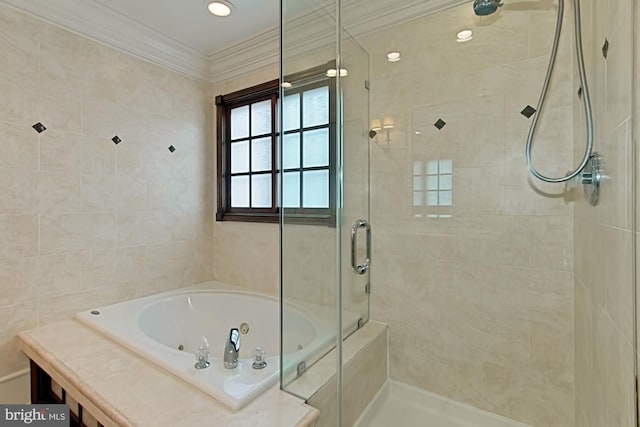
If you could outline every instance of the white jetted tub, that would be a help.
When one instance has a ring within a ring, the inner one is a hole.
[[[269,296],[242,291],[215,289],[222,285],[213,281],[193,287],[137,299],[76,314],[76,319],[100,332],[212,396],[235,410],[239,409],[279,380],[279,321],[280,313],[278,299]],[[286,321],[292,324],[291,331],[287,331],[287,346],[284,350],[287,361],[291,360],[292,365],[327,345],[335,336],[328,323],[303,307],[287,305]],[[224,369],[222,356],[231,327],[241,329],[241,325],[248,325],[248,332],[241,335],[238,367],[234,369]],[[209,345],[211,367],[203,369],[195,369],[196,351],[203,345]],[[267,353],[267,366],[260,370],[253,369],[253,352],[256,347],[262,347]]]

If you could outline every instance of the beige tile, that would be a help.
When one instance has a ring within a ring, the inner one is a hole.
[[[116,290],[115,286],[106,286],[98,288],[66,295],[40,299],[40,324],[48,324],[60,320],[71,319],[76,312],[82,311],[110,304],[116,302]]]
[[[35,327],[38,325],[38,301],[32,301],[20,304],[6,306],[0,308],[0,323],[3,327],[0,331],[0,346],[3,346],[9,343],[17,332]]]
[[[112,285],[117,283],[119,274],[118,267],[118,251],[115,249],[107,249],[109,250],[89,251],[81,253],[82,289],[91,289],[103,286]]]
[[[4,243],[0,247],[0,257],[6,259],[14,259],[24,257],[37,255],[38,251],[38,218],[34,215],[0,215],[0,241]]]
[[[81,210],[81,181],[80,174],[60,172],[43,172],[38,175],[38,212],[42,214],[48,214],[62,212],[77,212]]]
[[[38,177],[34,172],[26,170],[14,169],[10,169],[0,176],[0,214],[33,214],[37,212],[38,198]]]
[[[79,253],[68,253],[70,254],[41,256],[36,259],[33,272],[33,279],[36,285],[38,298],[69,294],[80,291],[81,287],[81,261]]]
[[[146,199],[146,183],[143,179],[133,176],[88,175],[82,175],[83,203],[83,209],[86,211],[109,212],[132,212],[144,210],[147,206]]]
[[[48,254],[74,251],[115,248],[117,235],[116,218],[114,214],[95,213],[97,214],[70,214],[42,215],[40,221],[40,254]]]
[[[49,129],[59,131],[79,133],[82,129],[82,98],[78,95],[69,92],[69,88],[49,87],[40,85],[38,92],[38,101],[36,110],[37,118]]]
[[[39,121],[36,110],[38,100],[37,89],[35,85],[30,83],[20,81],[16,82],[5,78],[0,78],[0,91],[3,95],[0,101],[0,114],[2,117],[2,121],[12,123],[25,129],[33,125]]]
[[[0,57],[4,66],[0,72],[0,76],[14,80],[37,81],[38,77],[40,38],[40,26],[38,21],[31,17],[8,8],[3,7],[0,13]]]
[[[40,170],[44,172],[62,172],[69,173],[75,171],[82,171],[82,166],[84,139],[81,135],[52,129],[47,131],[40,136]]]
[[[8,123],[0,122],[0,139],[4,148],[3,154],[0,158],[0,166],[3,170],[14,169],[24,169],[30,171],[38,170],[38,140],[37,133],[31,128],[27,126],[20,126]]]

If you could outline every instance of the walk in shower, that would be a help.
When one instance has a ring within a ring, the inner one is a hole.
[[[282,118],[283,210],[281,222],[283,304],[300,304],[323,315],[335,336],[309,360],[283,360],[282,388],[305,398],[305,372],[333,349],[336,354],[336,398],[326,425],[351,425],[349,398],[343,391],[342,342],[370,319],[389,324],[389,374],[393,390],[422,392],[488,412],[518,426],[637,426],[636,407],[636,156],[634,137],[634,24],[636,1],[580,1],[585,68],[582,74],[577,60],[573,2],[566,2],[556,61],[543,110],[539,101],[557,29],[558,0],[468,1],[407,1],[393,2],[351,0],[321,1],[282,0]],[[601,193],[596,201],[586,179],[552,184],[533,179],[527,167],[527,140],[533,120],[538,122],[532,154],[539,175],[562,178],[583,162],[591,138],[585,106],[589,94],[593,111],[593,151],[599,155]],[[305,158],[305,145],[321,128],[326,136],[326,158],[318,163]],[[362,417],[372,426],[386,414],[384,398],[370,407]],[[323,197],[314,216],[305,215],[305,189]],[[417,415],[395,420],[399,426],[427,419],[416,402]],[[287,102],[303,103],[299,117],[287,117]],[[464,420],[448,413],[443,426],[466,426]],[[324,111],[305,118],[306,106]],[[283,345],[292,344],[296,336],[283,334]],[[295,322],[283,311],[282,323]],[[313,181],[320,171],[329,179]],[[322,100],[312,98],[323,86]]]

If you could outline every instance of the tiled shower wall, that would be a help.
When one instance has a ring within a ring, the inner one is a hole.
[[[183,77],[5,7],[0,7],[0,169],[0,369],[0,377],[28,367],[12,336],[20,330],[71,317],[76,311],[211,279],[213,203],[213,186],[210,85]],[[40,121],[48,129],[39,135],[31,126]],[[117,135],[122,141],[116,145],[111,139]]]
[[[389,324],[391,378],[536,426],[568,427],[574,424],[573,333],[573,206],[558,187],[534,185],[528,178],[524,155],[526,137],[531,120],[520,113],[528,104],[535,107],[546,69],[556,16],[556,2],[506,2],[500,13],[486,18],[474,17],[470,2],[384,31],[361,41],[371,54],[371,119],[393,119],[388,144],[384,130],[372,147],[371,192],[371,218],[374,240],[371,305],[371,318]],[[548,105],[542,118],[535,151],[536,165],[547,174],[563,175],[573,162],[572,123],[574,88],[571,71],[573,57],[570,16],[569,12]],[[472,42],[456,43],[456,33],[467,27],[475,31]],[[395,63],[387,62],[386,53],[399,50],[402,59]],[[438,172],[439,160],[441,185],[428,186]],[[441,130],[434,126],[440,118],[445,123]]]
[[[605,179],[598,207],[590,207],[581,197],[575,205],[575,367],[576,389],[576,426],[635,426],[634,327],[634,250],[633,181],[634,159],[632,115],[633,81],[633,22],[635,1],[620,0],[605,2],[593,0],[583,0],[584,38],[588,72],[596,123],[595,150],[602,155]],[[585,130],[584,112],[580,99],[574,98],[575,162],[579,161],[584,152]],[[575,87],[579,85],[578,75],[574,75]]]

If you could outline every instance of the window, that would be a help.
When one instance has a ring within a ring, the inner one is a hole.
[[[322,67],[323,72],[318,68],[286,78],[293,85],[286,89],[283,104],[282,144],[283,148],[282,168],[278,167],[277,147],[279,134],[277,127],[279,81],[274,81],[216,98],[217,111],[218,197],[217,220],[277,222],[279,213],[277,202],[279,172],[282,172],[283,186],[282,201],[287,217],[301,222],[324,223],[331,220],[333,208],[333,167],[334,149],[333,126],[334,121],[332,80],[325,76],[326,67]]]
[[[413,204],[415,208],[426,207],[427,217],[434,218],[450,218],[453,204],[453,162],[449,159],[443,160],[432,160],[425,162],[415,161],[413,167]],[[424,216],[421,211],[417,216]]]

